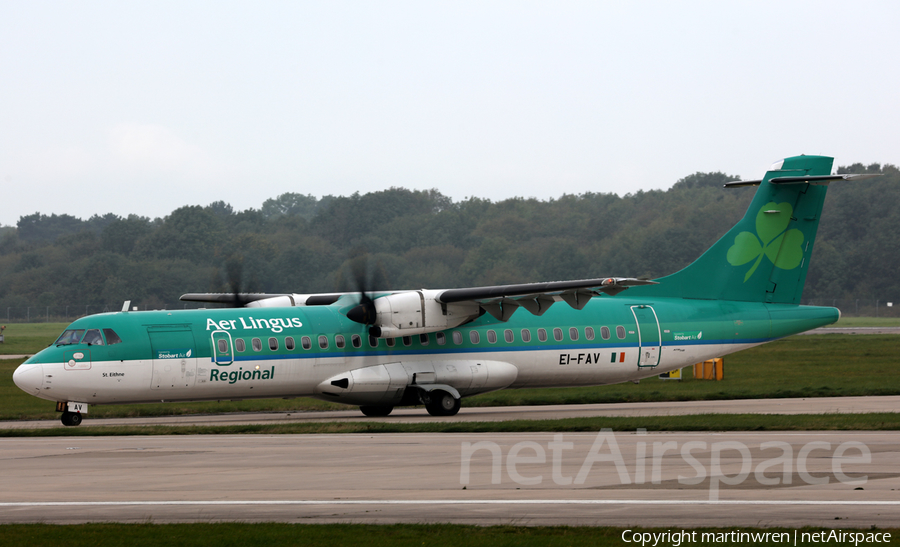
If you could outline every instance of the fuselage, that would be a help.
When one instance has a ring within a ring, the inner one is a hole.
[[[558,304],[539,317],[521,311],[504,323],[486,314],[460,328],[393,339],[368,337],[366,326],[347,319],[345,312],[352,299],[327,306],[183,310],[105,313],[81,318],[67,328],[68,336],[28,359],[15,371],[14,380],[24,391],[47,400],[104,404],[310,396],[350,404],[397,402],[404,388],[419,381],[450,385],[463,397],[502,388],[603,385],[644,378],[835,322],[840,317],[838,309],[780,304],[672,298],[595,297],[580,312]],[[339,377],[356,370],[349,387]],[[372,371],[369,381],[358,370]],[[89,333],[100,333],[87,344]]]

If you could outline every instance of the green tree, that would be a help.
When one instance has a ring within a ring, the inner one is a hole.
[[[31,243],[49,243],[55,241],[59,236],[80,231],[85,227],[84,221],[67,214],[59,215],[53,214],[48,216],[37,213],[19,218],[17,225],[17,233],[20,241]]]
[[[149,237],[142,240],[139,251],[144,254],[161,258],[182,259],[199,264],[209,265],[216,259],[223,259],[222,252],[227,246],[224,236],[222,221],[212,212],[199,206],[185,206],[173,211]]]
[[[126,218],[118,218],[106,226],[101,233],[101,248],[105,251],[121,254],[127,256],[131,254],[140,239],[150,236],[152,228],[149,218],[134,215],[130,215]]]

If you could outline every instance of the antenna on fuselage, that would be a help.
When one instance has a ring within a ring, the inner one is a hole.
[[[124,302],[121,312],[125,312],[129,311],[129,309],[131,302],[132,301],[128,300]]]

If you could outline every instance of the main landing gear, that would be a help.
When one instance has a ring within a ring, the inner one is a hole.
[[[414,390],[408,390],[399,404],[402,406],[423,404],[430,415],[435,416],[454,416],[459,412],[461,405],[461,400],[450,393],[440,389],[435,389],[429,392],[419,389]],[[394,406],[378,405],[362,405],[358,408],[365,416],[374,417],[381,417],[388,416],[393,410]]]
[[[389,415],[392,411],[394,407],[392,406],[376,406],[364,405],[359,407],[360,411],[366,416],[373,417],[381,417]]]
[[[76,412],[72,412],[64,411],[61,416],[61,421],[64,426],[77,426],[81,424],[83,419],[81,414]]]
[[[461,405],[461,400],[454,397],[448,392],[440,390],[435,390],[427,394],[427,400],[425,402],[426,409],[431,416],[454,416],[459,412]]]

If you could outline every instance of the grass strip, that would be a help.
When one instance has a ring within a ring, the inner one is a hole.
[[[56,525],[36,524],[0,526],[0,547],[31,545],[53,545],[103,547],[125,546],[136,547],[164,545],[179,546],[251,547],[262,544],[268,547],[289,546],[320,547],[358,546],[361,541],[368,547],[420,547],[424,545],[452,545],[456,547],[526,547],[534,545],[549,546],[589,546],[596,547],[634,545],[623,541],[624,528],[614,527],[482,526],[439,524],[397,524],[391,525],[331,524],[231,523],[207,524],[105,524]],[[776,545],[770,541],[721,541],[712,538],[730,538],[732,532],[773,536],[785,532],[791,545],[821,545],[822,542],[803,541],[804,535],[822,532],[821,528],[804,527],[796,530],[798,541],[794,544],[795,529],[785,528],[722,527],[687,529],[688,533],[696,533],[696,545],[705,537],[711,538],[703,542],[721,545]],[[635,533],[675,533],[682,530],[675,527],[667,529],[628,527],[629,540],[633,542]],[[896,544],[900,528],[880,529],[860,530],[864,533],[891,534],[891,544]],[[675,545],[670,541],[658,545]]]
[[[489,422],[451,422],[393,423],[380,421],[358,422],[327,422],[197,426],[157,425],[60,427],[52,429],[18,429],[0,430],[0,437],[108,436],[145,435],[221,435],[244,434],[350,434],[401,433],[479,433],[502,432],[512,433],[535,432],[584,432],[610,428],[615,431],[633,431],[639,429],[650,431],[769,431],[900,430],[900,413],[869,413],[857,414],[760,415],[756,414],[716,414],[645,417],[590,417],[553,420],[520,420]]]

